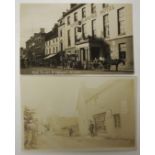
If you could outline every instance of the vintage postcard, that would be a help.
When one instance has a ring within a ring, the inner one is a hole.
[[[125,74],[134,73],[134,63],[133,40],[133,35],[132,4],[124,3],[115,4],[109,3],[62,3],[56,4],[48,3],[21,3],[20,6],[20,56],[20,69],[21,74]]]
[[[136,145],[136,116],[135,111],[137,97],[136,96],[136,82],[134,77],[94,77],[90,78],[82,77],[72,77],[68,78],[44,76],[21,76],[21,101],[23,109],[23,147],[27,150],[35,149],[39,150],[44,149],[49,150],[84,150],[125,149],[133,149]]]

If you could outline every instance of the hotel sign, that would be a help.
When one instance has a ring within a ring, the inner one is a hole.
[[[103,10],[99,12],[101,13],[105,13],[103,14],[108,13],[113,10],[114,10],[114,5],[108,5],[107,7],[103,8]]]

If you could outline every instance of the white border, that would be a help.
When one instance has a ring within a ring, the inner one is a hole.
[[[19,64],[19,52],[18,54],[19,48],[19,3],[66,3],[74,2],[77,3],[77,0],[56,0],[58,1],[52,0],[16,0],[16,155],[23,155],[27,154],[27,153],[31,155],[40,154],[40,155],[44,153],[45,154],[51,154],[51,152],[47,151],[46,152],[30,151],[32,152],[26,151],[22,151],[21,148],[21,123],[21,115],[20,92],[20,87],[19,82],[20,84]],[[139,7],[139,0],[98,0],[94,2],[96,3],[101,3],[105,2],[110,3],[132,3],[133,5],[133,24],[134,44],[134,51],[135,67],[135,71],[133,75],[123,75],[124,76],[128,77],[129,76],[134,77],[132,76],[137,76],[138,85],[138,89],[137,100],[138,100],[137,109],[137,135],[138,145],[136,150],[129,151],[125,151],[105,152],[107,151],[101,152],[91,152],[91,154],[101,154],[118,155],[116,154],[123,155],[138,155],[139,153],[139,101],[139,77],[140,73],[139,71],[140,69],[139,64],[140,60],[139,55],[139,39],[140,41],[139,35],[140,19],[136,17],[140,17],[139,12],[140,8]],[[54,154],[73,154],[73,152],[52,152],[53,155]],[[90,154],[90,152],[75,152],[75,154],[81,154],[79,155],[86,154]],[[78,3],[83,3],[87,2],[88,4],[88,0],[78,0]],[[91,3],[95,1],[93,0],[89,0],[89,3]],[[121,75],[110,75],[111,76],[123,76]],[[98,76],[110,76],[108,75],[100,75]],[[95,77],[96,76],[97,77],[98,75],[92,75]]]

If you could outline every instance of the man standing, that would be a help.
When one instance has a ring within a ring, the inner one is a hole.
[[[91,136],[93,137],[95,135],[95,131],[93,130],[95,130],[95,126],[92,121],[90,121],[89,130]]]

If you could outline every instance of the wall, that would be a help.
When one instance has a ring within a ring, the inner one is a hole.
[[[102,86],[103,87],[99,90],[95,89],[94,94],[90,99],[83,99],[86,97],[80,97],[82,98],[78,101],[79,107],[79,125],[81,130],[80,130],[82,135],[88,135],[89,133],[88,129],[90,120],[93,120],[93,115],[98,114],[106,112],[106,124],[107,131],[104,136],[108,137],[134,139],[134,128],[135,130],[134,123],[134,112],[135,98],[134,94],[135,88],[134,81],[132,80],[125,80],[117,81],[116,79],[115,83],[110,84],[106,87]],[[116,129],[114,126],[113,114],[116,114],[119,113],[121,118],[121,127]]]

